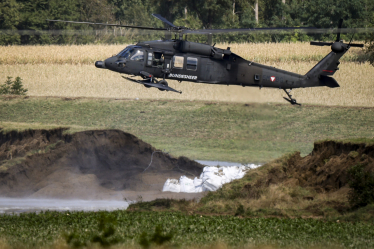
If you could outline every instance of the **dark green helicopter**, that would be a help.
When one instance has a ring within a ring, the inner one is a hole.
[[[363,44],[347,44],[340,40],[341,27],[343,20],[339,20],[336,42],[311,42],[310,45],[325,46],[331,46],[331,52],[319,62],[306,74],[302,75],[249,61],[230,51],[230,47],[223,49],[211,45],[212,34],[235,32],[254,32],[259,31],[263,32],[277,30],[292,30],[297,29],[318,30],[314,28],[273,28],[251,29],[207,29],[195,30],[175,25],[158,14],[151,14],[166,24],[167,28],[158,28],[138,26],[57,20],[47,20],[49,21],[122,27],[148,30],[165,31],[168,38],[159,40],[140,42],[135,45],[128,46],[119,53],[103,61],[96,61],[95,65],[97,68],[108,69],[120,73],[142,77],[142,80],[123,77],[129,80],[143,85],[148,88],[155,87],[162,91],[170,91],[182,93],[168,86],[167,79],[200,83],[257,87],[263,87],[283,89],[289,98],[283,98],[293,105],[299,105],[290,93],[292,89],[297,88],[315,87],[326,86],[332,88],[340,86],[332,76],[338,70],[339,60],[351,47],[363,47]],[[208,35],[208,44],[187,41],[187,34],[195,34]],[[171,33],[179,34],[179,38],[171,39]],[[185,40],[182,39],[185,34]]]

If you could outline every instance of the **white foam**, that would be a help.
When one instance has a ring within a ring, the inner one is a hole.
[[[205,191],[215,191],[222,187],[222,185],[243,177],[247,171],[261,166],[261,165],[250,164],[246,165],[235,166],[231,165],[223,167],[221,166],[205,166],[199,178],[195,178],[194,180],[190,179],[185,176],[181,176],[179,180],[175,179],[168,179],[165,183],[163,188],[163,192],[174,192],[197,193]]]

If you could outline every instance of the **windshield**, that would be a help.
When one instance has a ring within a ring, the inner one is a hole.
[[[143,51],[139,50],[138,50],[134,53],[133,53],[130,59],[131,60],[140,61],[144,61],[144,55]]]
[[[131,45],[129,46],[128,46],[123,50],[119,53],[116,55],[119,57],[124,57],[126,59],[130,57],[130,54],[131,56],[134,52],[136,48],[139,48],[139,46]]]
[[[120,55],[128,50],[129,50],[130,47],[129,46],[127,47],[117,54],[117,56],[121,56]]]
[[[119,57],[126,59],[127,59],[135,53],[135,49],[134,48],[130,48],[130,49],[124,51],[124,52],[119,55]]]

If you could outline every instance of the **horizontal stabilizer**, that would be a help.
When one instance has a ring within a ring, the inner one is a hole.
[[[310,45],[321,46],[330,46],[334,43],[330,42],[318,42],[312,41],[311,40]]]
[[[319,78],[320,82],[322,86],[326,86],[331,88],[340,87],[340,86],[335,79],[324,75],[320,75]]]
[[[364,44],[349,44],[350,47],[364,47]]]

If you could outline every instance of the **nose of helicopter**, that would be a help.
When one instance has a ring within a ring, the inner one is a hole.
[[[106,68],[110,70],[114,70],[115,69],[117,57],[111,57],[107,59],[104,62],[105,69]]]
[[[96,61],[95,64],[96,67],[99,68],[104,68],[105,70],[105,63],[102,61]]]

